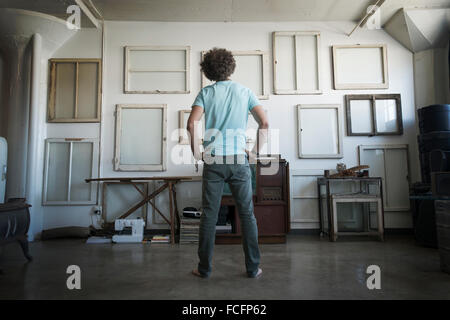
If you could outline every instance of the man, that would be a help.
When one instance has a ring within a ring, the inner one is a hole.
[[[229,183],[238,210],[242,228],[242,237],[247,275],[252,278],[258,277],[263,273],[259,267],[260,257],[257,226],[253,211],[251,174],[248,157],[253,157],[265,143],[268,126],[266,115],[259,101],[251,90],[229,79],[235,68],[236,64],[232,53],[224,49],[215,48],[206,53],[201,64],[201,70],[207,78],[215,83],[202,89],[193,104],[187,126],[191,139],[191,148],[195,158],[199,160],[204,160],[202,197],[203,209],[200,224],[198,255],[200,260],[197,269],[193,270],[193,274],[202,277],[208,277],[211,273],[211,266],[215,237],[216,227],[224,183]],[[260,143],[255,144],[255,148],[251,151],[246,150],[246,138],[245,133],[247,125],[249,110],[259,124],[258,133],[258,139]],[[199,149],[196,124],[205,113],[205,140],[203,144],[205,152],[201,153]]]

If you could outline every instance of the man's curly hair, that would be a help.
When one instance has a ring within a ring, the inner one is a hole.
[[[200,64],[202,71],[207,78],[212,81],[223,81],[228,79],[230,75],[234,72],[236,65],[235,60],[231,52],[225,49],[221,48],[213,48],[204,55],[203,60]]]

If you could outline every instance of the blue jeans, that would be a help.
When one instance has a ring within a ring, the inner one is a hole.
[[[202,276],[207,277],[210,275],[212,258],[215,240],[216,228],[224,185],[224,183],[229,183],[230,188],[237,207],[242,228],[242,233],[243,247],[245,255],[245,263],[248,276],[253,277],[256,275],[260,261],[260,254],[258,244],[258,234],[257,225],[253,210],[252,191],[252,183],[250,167],[247,158],[244,164],[226,164],[224,159],[223,164],[204,164],[202,193],[203,211],[200,222],[199,241],[198,254],[199,260],[198,270]]]

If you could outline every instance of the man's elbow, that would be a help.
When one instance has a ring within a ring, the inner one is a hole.
[[[190,132],[194,130],[194,122],[192,121],[188,121],[187,126],[187,128],[186,129]]]
[[[260,129],[268,129],[269,127],[269,122],[265,120],[263,122],[262,120],[259,126]]]

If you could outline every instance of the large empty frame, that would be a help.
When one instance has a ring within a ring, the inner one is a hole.
[[[161,94],[181,94],[190,92],[190,46],[127,46],[125,49],[125,72],[124,93]]]
[[[383,189],[384,211],[409,211],[410,207],[409,202],[409,166],[408,145],[398,144],[392,145],[359,145],[359,165],[369,165],[369,172],[371,176],[382,177]]]
[[[268,54],[265,52],[257,50],[251,51],[231,51],[236,61],[236,67],[234,73],[230,76],[231,80],[238,82],[252,90],[259,99],[269,99],[267,85],[268,87]],[[213,83],[202,73],[201,84],[204,87]],[[202,51],[202,60],[204,55],[207,51]]]
[[[346,104],[347,134],[350,136],[362,136],[385,135],[399,135],[403,134],[403,128],[401,102],[400,94],[382,94],[378,95],[346,95]]]
[[[101,59],[50,59],[50,79],[48,105],[48,116],[47,121],[56,123],[60,122],[64,123],[71,122],[100,122],[101,94]]]
[[[46,143],[43,194],[43,205],[91,205],[97,202],[96,196],[97,192],[96,184],[85,183],[85,179],[96,178],[98,174],[98,139],[62,139],[47,139]]]
[[[321,55],[320,32],[314,31],[297,31],[289,32],[273,32],[273,60],[274,82],[274,94],[321,94]]]
[[[117,105],[116,114],[116,131],[115,150],[114,169],[118,171],[166,171],[166,129],[167,123],[166,104],[150,105],[131,105]]]
[[[335,45],[332,47],[333,53],[334,88],[337,90],[342,89],[385,89],[389,88],[387,58],[387,49],[385,44],[370,44],[364,45],[358,44],[356,45]]]
[[[328,105],[297,105],[298,127],[298,149],[300,158],[342,158],[343,156],[341,119],[342,115],[341,106],[332,104]]]

